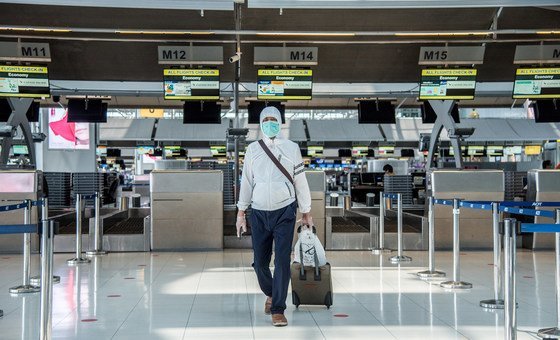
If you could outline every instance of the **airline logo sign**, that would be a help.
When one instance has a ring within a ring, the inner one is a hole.
[[[0,42],[0,61],[12,61],[35,62],[50,62],[51,60],[50,48],[48,43],[33,43],[23,42],[19,43],[15,42]]]
[[[485,47],[483,46],[455,46],[453,47],[421,47],[419,58],[419,65],[465,65],[482,64],[484,59]]]
[[[546,63],[550,63],[555,64],[560,63],[560,45],[524,45],[520,46],[517,46],[515,51],[514,64],[525,64]]]

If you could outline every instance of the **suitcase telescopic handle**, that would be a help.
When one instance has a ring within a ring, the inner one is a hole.
[[[303,250],[301,242],[300,244],[300,280],[306,280],[306,278],[304,266],[303,257]]]
[[[315,265],[315,273],[314,280],[317,281],[321,281],[321,274],[319,266],[319,262],[316,250],[315,251],[314,255]]]

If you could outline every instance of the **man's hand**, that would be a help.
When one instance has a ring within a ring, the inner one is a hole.
[[[302,225],[314,226],[313,225],[313,220],[310,212],[306,213],[303,213],[302,216],[302,220],[301,218]]]
[[[236,225],[237,231],[237,237],[240,238],[242,234],[247,232],[246,220],[245,213],[244,211],[239,211],[237,217]]]

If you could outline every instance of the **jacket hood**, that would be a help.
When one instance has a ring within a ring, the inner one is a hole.
[[[264,119],[268,117],[272,117],[276,119],[279,124],[282,125],[281,113],[280,112],[277,108],[272,106],[268,106],[263,109],[260,115],[260,124],[262,124]]]

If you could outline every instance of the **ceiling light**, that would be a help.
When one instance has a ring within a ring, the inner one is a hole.
[[[42,28],[22,27],[0,27],[0,30],[15,31],[24,31],[41,32],[45,32],[62,33],[73,32],[69,29],[51,28]]]
[[[116,30],[115,33],[124,34],[142,34],[165,35],[205,35],[214,34],[214,32],[204,31],[168,31],[164,30],[160,31],[152,30],[147,31],[141,30]]]
[[[560,34],[560,31],[537,31],[536,34]]]
[[[331,33],[327,32],[321,33],[323,32],[259,32],[255,34],[257,35],[268,36],[354,36],[357,34],[350,32],[339,32],[341,33],[333,32]]]
[[[479,31],[477,32],[398,32],[393,34],[396,36],[472,36],[470,35],[479,36],[485,36],[493,34],[492,32],[484,31]]]

